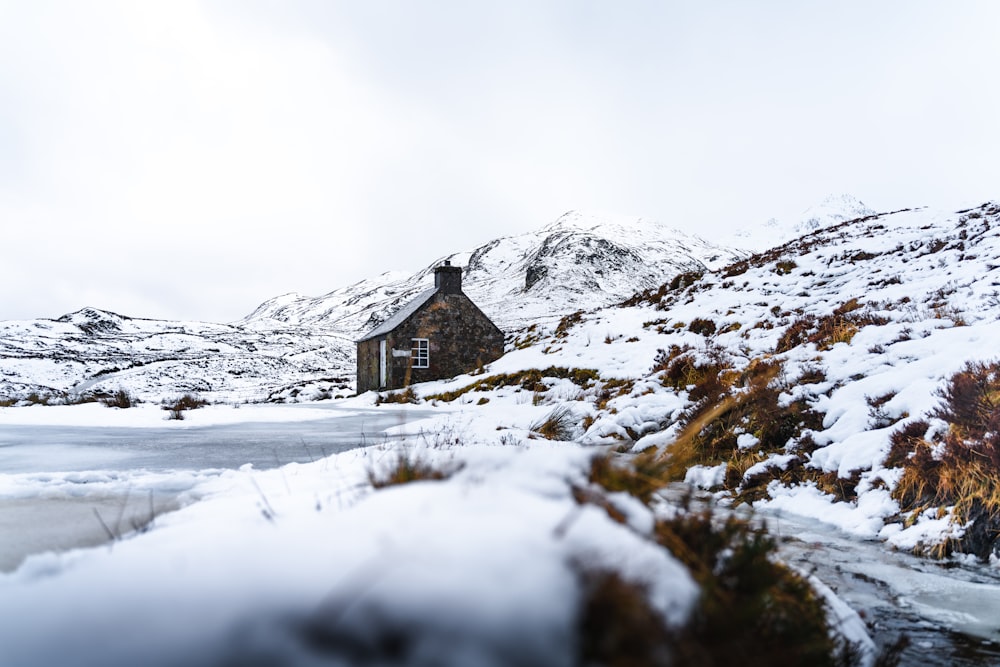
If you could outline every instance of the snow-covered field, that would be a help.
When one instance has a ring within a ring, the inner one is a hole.
[[[588,460],[604,448],[540,439],[531,432],[553,409],[552,404],[535,405],[534,393],[503,388],[490,393],[490,403],[458,410],[447,404],[413,406],[403,424],[390,427],[379,443],[317,460],[270,469],[142,470],[0,474],[0,505],[50,503],[77,511],[54,528],[80,531],[71,520],[87,521],[91,537],[80,536],[81,545],[99,543],[104,528],[90,512],[95,508],[118,540],[95,547],[35,554],[14,571],[0,576],[0,664],[32,665],[321,664],[443,664],[447,665],[574,664],[581,570],[612,570],[648,587],[650,598],[665,622],[679,627],[691,610],[698,588],[682,564],[649,539],[655,513],[624,493],[612,498],[626,520],[620,524],[596,504],[579,504],[573,490],[587,487]],[[882,547],[812,525],[795,530],[814,555],[824,542],[865,577],[877,577],[896,589],[902,604],[924,605],[925,619],[975,633],[992,632],[990,605],[958,612],[951,598],[957,590],[999,600],[1000,585],[959,581],[873,560]],[[373,489],[370,479],[394,468],[402,457],[450,475],[447,479]],[[832,597],[839,630],[867,647],[866,628],[856,613]],[[337,402],[341,416],[384,409],[396,421],[399,405],[373,406],[373,395]],[[151,493],[172,501],[148,523],[145,502]],[[104,409],[102,424],[137,419],[124,411]],[[382,653],[400,636],[408,642],[404,659]],[[279,412],[306,419],[330,406]],[[435,383],[421,388],[435,393],[455,383]],[[113,501],[136,498],[134,513]],[[775,530],[787,532],[793,524],[785,520]],[[662,500],[656,513],[674,511]]]
[[[105,547],[35,555],[13,572],[0,577],[0,665],[136,665],[325,664],[327,649],[347,664],[378,656],[395,633],[406,633],[412,664],[570,664],[577,585],[575,567],[614,568],[630,578],[649,583],[653,602],[665,621],[676,626],[684,620],[698,591],[683,565],[645,538],[653,520],[646,509],[635,502],[628,525],[616,523],[597,507],[577,505],[571,487],[584,482],[589,451],[571,443],[524,442],[529,427],[547,408],[516,403],[472,417],[441,408],[437,416],[390,428],[391,441],[318,460],[264,471],[254,469],[150,474],[3,475],[2,498],[56,495],[80,480],[101,490],[141,494],[170,485],[184,507]],[[368,477],[394,466],[401,455],[455,474],[446,482],[425,481],[373,491]],[[371,395],[352,401],[358,409],[370,407]],[[497,432],[497,419],[510,427]]]

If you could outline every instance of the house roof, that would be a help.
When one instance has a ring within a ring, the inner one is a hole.
[[[432,287],[422,292],[409,302],[397,311],[388,319],[357,341],[360,342],[385,335],[392,331],[412,315],[432,297],[438,292],[438,287]]]

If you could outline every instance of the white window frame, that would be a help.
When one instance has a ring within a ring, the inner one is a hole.
[[[423,338],[412,338],[411,341],[412,344],[411,351],[412,368],[429,368],[429,339]]]
[[[379,388],[384,388],[387,384],[387,342],[384,338],[379,341]]]

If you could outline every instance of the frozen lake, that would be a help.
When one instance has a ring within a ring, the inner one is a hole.
[[[184,494],[209,477],[250,464],[257,469],[273,468],[292,462],[306,463],[345,450],[383,441],[385,429],[406,424],[424,415],[413,409],[343,409],[331,404],[320,408],[329,411],[329,417],[303,421],[287,420],[288,411],[298,406],[280,406],[284,421],[257,421],[203,426],[111,427],[107,426],[0,424],[0,572],[13,571],[29,554],[100,544],[147,523],[157,514],[177,508]],[[247,415],[266,419],[269,406],[246,408]],[[316,404],[301,409],[317,410]]]
[[[0,473],[60,472],[102,469],[142,469],[159,471],[180,469],[237,468],[248,463],[259,469],[272,468],[292,462],[306,462],[355,447],[381,442],[385,429],[402,425],[424,416],[421,411],[409,409],[341,409],[332,406],[323,408],[330,413],[329,418],[304,421],[287,420],[278,422],[256,421],[209,426],[171,427],[54,426],[42,425],[0,424]],[[258,417],[268,406],[255,406],[246,410]],[[280,406],[281,411],[295,410],[298,406]],[[318,407],[311,405],[300,409],[315,411]]]

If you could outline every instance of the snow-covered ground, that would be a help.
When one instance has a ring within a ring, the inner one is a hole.
[[[572,664],[580,569],[613,570],[649,588],[651,599],[667,623],[682,625],[698,591],[683,565],[649,540],[654,514],[625,494],[614,499],[627,521],[619,524],[596,505],[577,503],[573,490],[587,486],[587,461],[601,449],[532,437],[532,428],[553,411],[553,404],[536,404],[534,392],[504,388],[491,392],[488,404],[460,409],[442,402],[402,408],[411,416],[387,430],[379,443],[308,462],[270,469],[132,470],[0,474],[0,505],[22,509],[41,506],[40,520],[61,509],[68,515],[52,525],[28,530],[43,535],[49,529],[76,531],[84,521],[88,534],[78,536],[82,548],[34,554],[0,581],[0,665],[357,664],[379,659],[394,664],[496,665],[521,664]],[[892,555],[877,545],[810,524],[793,530],[820,561],[824,541],[843,559],[856,561],[859,576],[876,576],[894,588],[900,604],[922,605],[925,619],[991,637],[996,628],[970,607],[959,613],[953,599],[956,590],[1000,599],[999,584],[963,583],[929,571],[926,576],[906,563],[889,571]],[[450,475],[447,479],[374,489],[369,479],[393,468],[402,457]],[[401,407],[388,403],[375,408],[372,394],[336,403],[338,416],[384,411],[395,421]],[[866,646],[865,626],[855,612],[837,602],[841,631]],[[395,662],[381,652],[394,641],[394,632],[407,639],[409,658]],[[281,414],[309,419],[314,411],[331,414],[326,403]],[[129,412],[105,409],[104,428]],[[149,497],[165,500],[147,525]],[[422,386],[428,393],[441,391],[460,381]],[[119,539],[96,547],[108,529]],[[784,520],[775,530],[787,533],[794,524]],[[794,559],[807,572],[815,571],[808,560]],[[228,425],[190,429],[207,433]],[[323,421],[285,422],[286,427]],[[129,511],[119,501],[132,498]]]
[[[28,489],[48,498],[83,480],[94,494],[116,488],[142,496],[150,489],[172,484],[182,508],[105,547],[34,555],[0,580],[0,665],[133,665],[322,664],[333,655],[348,664],[392,658],[384,654],[402,632],[412,664],[571,664],[579,568],[614,569],[629,579],[650,585],[650,599],[667,624],[681,624],[699,591],[684,566],[647,538],[653,518],[640,503],[629,505],[629,523],[618,524],[597,506],[578,506],[571,489],[586,482],[586,464],[592,452],[573,444],[525,439],[530,425],[546,408],[516,403],[471,418],[444,407],[435,416],[388,429],[391,441],[318,460],[264,471],[249,468],[199,472],[1,475],[0,498],[26,500]],[[401,455],[454,475],[446,481],[418,482],[374,491],[368,479],[394,466]],[[356,409],[370,407],[371,396],[352,401]],[[497,432],[496,419],[510,427]]]
[[[732,454],[689,468],[685,477],[725,506],[743,499],[764,514],[787,512],[827,525],[815,549],[857,546],[858,578],[876,581],[925,621],[997,641],[994,604],[965,604],[961,597],[1000,594],[994,572],[961,556],[949,562],[956,572],[899,568],[866,556],[909,550],[960,534],[948,507],[908,513],[892,493],[902,472],[886,463],[893,431],[924,418],[933,422],[941,387],[970,360],[994,360],[1000,338],[1000,207],[990,204],[964,212],[904,211],[835,224],[716,272],[698,270],[631,300],[517,331],[517,345],[482,374],[416,386],[420,413],[388,429],[380,443],[265,471],[252,467],[172,474],[83,472],[3,473],[0,493],[17,502],[76,481],[145,492],[146,485],[176,484],[180,509],[156,517],[151,528],[99,548],[36,555],[0,579],[0,616],[16,620],[0,627],[0,664],[158,664],[313,664],[392,663],[391,651],[405,652],[407,664],[572,664],[582,571],[611,570],[643,589],[665,626],[679,628],[697,602],[697,586],[677,556],[650,539],[655,521],[678,510],[662,498],[648,507],[627,494],[597,490],[587,476],[591,457],[609,450],[639,452],[655,447],[669,458],[688,435],[682,426],[705,386],[695,371],[709,363],[737,394],[761,387],[781,389],[771,414],[725,423],[734,439]],[[188,424],[163,425],[161,412],[66,406],[0,410],[10,428],[42,428],[39,422],[101,419],[104,427],[134,421],[131,428],[225,429],[227,419],[253,423],[256,408],[215,406]],[[397,409],[369,395],[273,412],[295,424],[335,408],[346,415]],[[817,570],[815,583],[839,629],[862,647],[862,664],[873,655],[861,618],[837,601]],[[798,402],[818,415],[778,444],[763,442],[765,427]],[[445,477],[382,488],[371,483],[402,461]],[[809,545],[810,530],[793,529]]]

